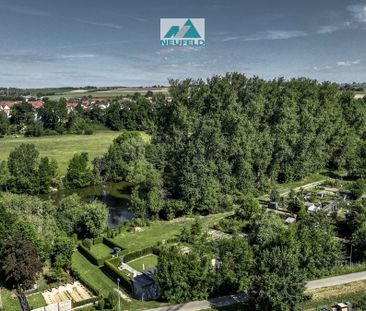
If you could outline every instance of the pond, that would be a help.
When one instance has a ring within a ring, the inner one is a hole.
[[[134,214],[129,211],[130,201],[129,185],[125,182],[120,182],[118,183],[105,183],[105,184],[78,189],[65,189],[45,195],[41,195],[41,198],[46,199],[50,199],[58,202],[65,197],[75,193],[85,200],[90,202],[94,200],[98,200],[106,204],[109,210],[108,217],[108,227],[116,227],[124,222],[133,218]]]

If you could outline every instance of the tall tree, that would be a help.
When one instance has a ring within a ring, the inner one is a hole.
[[[84,152],[80,154],[75,154],[69,162],[69,167],[68,165],[67,173],[64,179],[64,183],[66,187],[71,188],[82,188],[94,184],[94,177],[91,169],[89,166],[88,154]]]
[[[14,287],[26,289],[30,288],[35,282],[37,275],[42,270],[42,265],[38,257],[38,251],[35,245],[24,237],[21,233],[17,233],[3,243],[1,253],[2,272],[5,278],[5,281]]]
[[[9,189],[14,192],[21,193],[35,194],[39,192],[38,160],[39,154],[34,144],[25,144],[21,143],[17,148],[10,152],[8,160],[8,169],[11,176],[9,182]]]

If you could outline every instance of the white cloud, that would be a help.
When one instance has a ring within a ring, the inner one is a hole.
[[[351,5],[347,7],[348,10],[351,14],[354,21],[360,23],[366,23],[366,5]]]
[[[242,37],[236,36],[229,36],[231,37],[227,37],[223,39],[224,42],[229,41],[237,40],[241,38]]]
[[[360,63],[360,60],[355,60],[353,61],[340,61],[335,64],[339,67],[348,66],[356,65]]]
[[[116,29],[120,29],[123,28],[119,25],[111,23],[103,23],[91,21],[80,19],[73,19],[76,21],[85,24],[87,24],[95,26],[106,27]]]
[[[324,25],[326,26],[321,26],[316,32],[319,34],[327,34],[335,32],[341,29],[339,26],[331,25]]]
[[[268,40],[283,40],[307,36],[307,33],[303,31],[295,30],[266,30],[268,31],[259,32],[255,35],[247,36],[242,39],[245,41],[249,41]]]

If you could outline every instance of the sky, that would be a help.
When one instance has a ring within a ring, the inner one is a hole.
[[[249,77],[256,75],[264,79],[302,77],[338,82],[366,82],[366,1],[330,0],[309,0],[305,1],[283,0],[144,0],[64,0],[60,1],[40,0],[0,0],[0,86],[9,87],[109,86],[135,86],[168,85],[168,79],[200,78],[205,79],[213,75],[222,75],[228,72],[240,72]],[[205,18],[206,47],[160,47],[160,18]]]

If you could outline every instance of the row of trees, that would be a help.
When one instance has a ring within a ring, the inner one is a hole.
[[[75,107],[75,110],[69,113],[67,111],[66,101],[63,97],[58,101],[46,101],[42,107],[38,108],[34,108],[27,102],[22,102],[16,105],[11,108],[11,117],[9,120],[5,114],[0,112],[0,135],[20,133],[29,136],[36,136],[62,134],[66,133],[75,134],[92,134],[94,128],[98,125],[102,125],[113,130],[142,130],[151,132],[155,128],[156,110],[156,104],[151,102],[144,97],[140,95],[130,101],[122,104],[120,100],[115,100],[106,108],[102,108],[100,105],[96,104],[87,109],[82,108],[81,103]],[[157,95],[157,101],[161,104],[164,100],[164,95]]]

